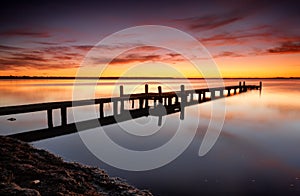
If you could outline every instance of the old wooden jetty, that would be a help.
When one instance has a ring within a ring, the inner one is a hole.
[[[48,127],[43,129],[28,131],[9,135],[9,136],[30,142],[54,137],[73,133],[80,131],[98,127],[99,125],[104,126],[145,116],[153,115],[158,117],[158,125],[161,125],[162,120],[162,116],[178,112],[180,112],[180,119],[184,120],[184,108],[193,105],[213,100],[238,94],[254,89],[258,90],[262,90],[262,82],[257,85],[246,85],[245,82],[239,82],[239,85],[213,88],[198,89],[186,90],[184,85],[181,85],[180,91],[166,92],[162,92],[161,86],[158,86],[158,92],[148,92],[148,85],[146,84],[144,93],[134,94],[124,94],[124,90],[123,86],[120,86],[120,96],[118,97],[71,101],[53,102],[14,106],[0,107],[0,116],[46,111],[47,117]],[[99,118],[77,122],[68,123],[67,114],[67,109],[69,108],[90,105],[98,105],[99,109]],[[53,110],[60,109],[60,115],[61,123],[58,127],[53,125]],[[104,104],[113,104],[113,115],[105,115]],[[124,109],[125,101],[131,101],[131,108]]]

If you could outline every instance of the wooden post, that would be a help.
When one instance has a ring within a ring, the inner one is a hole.
[[[161,86],[158,86],[159,99],[159,103],[163,104],[162,103],[163,100],[162,99],[162,90]]]
[[[220,90],[220,97],[223,97],[224,95],[224,89],[222,87]]]
[[[198,103],[202,102],[201,101],[201,98],[202,92],[201,90],[198,94]]]
[[[48,127],[49,128],[53,128],[53,120],[52,109],[48,109],[47,112]]]
[[[262,90],[262,81],[260,81],[259,92],[260,97],[261,96]]]
[[[104,116],[104,103],[102,102],[100,102],[99,110],[100,114],[100,118],[103,118]]]
[[[211,100],[215,99],[215,90],[210,91],[211,93]]]
[[[124,99],[121,98],[124,96],[124,89],[122,85],[120,87],[120,98],[121,96],[120,102],[121,100],[120,109],[120,113],[123,113],[124,109]]]
[[[260,81],[259,86],[260,91],[262,88],[262,81]]]
[[[237,93],[237,89],[235,87],[234,89],[234,94],[236,94]]]
[[[185,89],[184,85],[181,85],[181,96],[180,94],[181,98],[181,103],[180,118],[182,120],[184,120],[185,107],[186,101]]]
[[[124,94],[124,89],[122,85],[120,87],[120,96],[121,98]]]
[[[176,93],[175,98],[175,104],[178,104],[178,95]]]
[[[242,91],[241,80],[239,83],[239,93],[243,92]]]
[[[146,96],[145,101],[145,108],[148,108],[149,106],[148,93],[148,84],[146,84],[145,87],[145,98]]]
[[[132,101],[132,108],[134,108],[134,99],[130,100]]]
[[[143,98],[139,98],[139,108],[142,109],[143,107],[143,101],[144,99]]]
[[[162,93],[162,89],[161,86],[158,86],[158,95],[159,93],[158,102],[159,100],[158,106],[157,106],[160,111],[161,107],[163,107],[162,103],[163,103]],[[159,126],[161,126],[162,122],[162,114],[159,114],[158,125]]]
[[[115,100],[113,102],[113,114],[114,116],[118,115],[118,102],[119,101]]]
[[[158,122],[158,126],[161,126],[162,124],[162,115],[159,115]]]
[[[169,106],[172,105],[172,96],[168,96],[168,104]]]
[[[61,125],[63,126],[67,125],[67,112],[66,107],[61,107]]]
[[[230,96],[230,93],[231,89],[228,89],[228,94],[226,95]]]

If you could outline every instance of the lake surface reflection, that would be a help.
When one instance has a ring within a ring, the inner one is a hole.
[[[220,136],[211,151],[203,157],[198,156],[199,148],[211,117],[211,101],[187,108],[185,113],[190,115],[187,121],[199,120],[196,136],[186,150],[172,162],[160,168],[148,171],[136,172],[122,170],[112,167],[96,158],[85,146],[78,134],[73,134],[32,143],[39,148],[43,148],[61,156],[67,161],[75,161],[105,169],[112,176],[117,176],[125,179],[130,183],[142,189],[147,188],[156,195],[218,195],[222,194],[237,195],[253,195],[253,193],[296,195],[300,193],[300,99],[300,80],[263,79],[263,92],[253,91],[226,98],[225,97],[226,107],[225,123]],[[105,131],[113,141],[124,147],[141,151],[157,148],[169,140],[175,133],[180,122],[178,113],[163,117],[163,127],[158,127],[155,117],[146,117],[105,127]],[[2,106],[53,101],[72,100],[72,80],[8,80],[0,82],[1,97],[0,104]],[[46,127],[46,117],[40,113],[33,113],[29,115],[19,115],[1,116],[0,121],[0,130],[3,135],[39,128]],[[156,92],[159,82],[153,81],[131,81],[124,82],[125,92],[138,92],[143,91],[143,85],[135,88],[137,83],[150,83],[150,91]],[[108,92],[114,87],[115,81],[111,80],[99,85],[96,90],[96,97],[110,96]],[[150,129],[143,129],[143,127],[151,127],[159,130],[151,135],[143,137],[133,135],[123,131],[122,127],[128,127],[137,131],[154,132]],[[178,89],[184,81],[165,80],[161,82]],[[191,80],[193,87],[198,88],[206,86],[203,80]],[[93,129],[83,133],[92,137],[99,130]],[[224,80],[226,85],[238,84],[238,80],[232,80]],[[245,83],[258,85],[259,80],[251,80],[247,79]],[[82,108],[83,117],[88,115],[88,108]],[[82,81],[82,87],[87,88],[90,81]],[[13,116],[18,120],[12,122],[6,120]],[[216,106],[223,101],[215,100]],[[59,124],[59,119],[55,118],[54,123]],[[72,119],[72,112],[69,110],[69,118]],[[107,110],[111,109],[107,105]],[[187,126],[186,131],[190,131]]]

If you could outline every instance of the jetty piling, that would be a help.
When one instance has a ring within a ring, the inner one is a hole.
[[[162,95],[162,87],[160,86],[158,86],[158,99],[160,104],[164,103],[163,102]]]
[[[61,106],[61,124],[62,126],[66,126],[67,124],[67,108],[63,106],[62,108]]]
[[[210,92],[210,96],[211,100],[214,100],[215,98],[215,90],[211,90]]]
[[[149,102],[148,95],[149,97],[148,92],[148,84],[145,84],[145,108],[149,108]]]
[[[99,107],[100,118],[104,118],[104,103],[102,102],[100,102]]]
[[[120,87],[120,99],[121,97],[120,102],[121,102],[120,105],[120,113],[122,114],[124,111],[124,102],[125,100],[121,98],[124,96],[124,89],[122,85]]]
[[[198,103],[202,102],[201,101],[202,91],[199,91],[198,94]]]
[[[259,86],[260,91],[262,88],[262,81],[260,81]]]
[[[221,88],[220,91],[220,97],[224,97],[224,88]]]
[[[180,120],[184,120],[184,115],[186,102],[187,96],[186,98],[185,87],[184,85],[181,85],[180,89],[181,89],[180,95],[181,99],[180,106]]]
[[[52,109],[47,109],[47,116],[48,128],[53,128],[53,116]]]
[[[115,100],[113,102],[113,114],[115,117],[118,113],[118,102],[119,101]]]

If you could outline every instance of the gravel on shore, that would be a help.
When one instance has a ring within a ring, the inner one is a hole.
[[[134,195],[151,196],[152,194],[146,190],[140,190],[128,184],[121,179],[109,177],[106,172],[98,168],[85,166],[78,163],[72,163],[63,161],[63,159],[44,150],[34,148],[29,144],[18,140],[3,136],[0,136],[0,195],[26,195],[30,196],[41,195],[101,195],[112,195],[116,196],[121,195]]]

